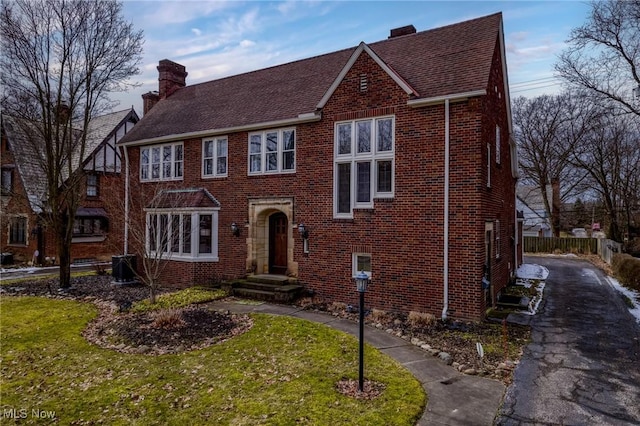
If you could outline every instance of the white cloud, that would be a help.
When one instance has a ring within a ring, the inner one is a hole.
[[[253,46],[257,44],[254,41],[245,39],[240,42],[240,47],[244,48],[248,48]]]
[[[196,28],[192,28],[191,30],[193,34],[197,36],[201,36],[202,32],[200,29]]]

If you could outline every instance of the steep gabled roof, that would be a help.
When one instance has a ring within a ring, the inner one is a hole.
[[[47,178],[44,168],[45,161],[44,142],[41,147],[33,141],[42,140],[38,137],[40,133],[36,123],[9,116],[2,115],[2,125],[11,149],[18,174],[21,179],[32,210],[36,213],[41,213],[43,204],[46,200]],[[96,117],[90,121],[88,128],[87,139],[83,161],[87,160],[108,136],[123,122],[133,115],[137,120],[137,116],[133,109],[128,109]],[[72,164],[79,164],[77,157]]]
[[[373,53],[398,82],[405,82],[410,89],[408,98],[430,98],[486,90],[494,51],[502,26],[502,15],[498,13],[492,15],[422,32],[392,38],[260,70],[181,88],[167,98],[159,101],[123,139],[121,143],[176,138],[208,132],[214,133],[269,123],[277,124],[313,115],[332,88],[356,51],[364,48]]]

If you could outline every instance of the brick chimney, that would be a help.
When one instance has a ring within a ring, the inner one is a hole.
[[[157,91],[151,91],[142,95],[143,103],[143,114],[146,115],[147,113],[159,100],[160,99],[159,94]]]
[[[413,25],[410,25],[406,26],[393,29],[390,30],[390,34],[389,39],[397,37],[407,35],[414,34],[416,33],[416,29]]]
[[[159,100],[165,99],[175,92],[178,89],[186,86],[186,78],[188,74],[186,70],[185,66],[176,63],[167,59],[165,59],[160,61],[157,69],[159,72]]]

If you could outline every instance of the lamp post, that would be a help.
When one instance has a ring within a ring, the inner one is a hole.
[[[363,390],[363,385],[364,381],[363,376],[364,356],[364,296],[369,283],[369,277],[362,270],[355,278],[357,289],[360,298],[359,303],[359,376],[358,389],[361,393]]]

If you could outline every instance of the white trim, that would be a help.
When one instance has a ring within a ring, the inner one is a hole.
[[[201,141],[201,175],[202,179],[224,178],[228,176],[229,159],[229,143],[227,135],[215,136],[217,137],[203,138]],[[219,141],[225,141],[227,145],[226,164],[225,173],[217,173],[217,167],[218,153],[217,149]],[[213,143],[213,157],[205,157],[205,145],[208,141]],[[206,174],[205,172],[205,160],[212,160],[212,174]]]
[[[484,96],[487,94],[485,88],[480,90],[457,93],[448,95],[444,95],[433,97],[428,98],[414,99],[407,101],[407,105],[414,108],[433,105],[434,104],[444,103],[446,101],[454,102],[459,101],[463,101],[473,97]]]
[[[292,126],[299,124],[321,121],[322,117],[321,112],[304,113],[295,118],[248,124],[217,129],[209,129],[200,131],[174,134],[120,143],[121,146],[133,146],[153,144],[191,139],[211,137],[246,131],[255,131],[267,128],[274,128]]]
[[[247,174],[250,176],[280,174],[288,174],[296,172],[297,154],[297,129],[294,127],[288,127],[286,128],[261,130],[261,131],[248,133],[247,142]],[[293,132],[294,146],[293,150],[284,150],[284,132]],[[277,138],[276,143],[276,151],[271,151],[267,152],[267,135],[275,133]],[[260,153],[251,153],[251,138],[255,135],[260,135]],[[293,152],[293,168],[289,169],[284,168],[284,152]],[[276,153],[276,170],[266,170],[267,166],[267,155]],[[260,155],[260,171],[251,171],[251,157]]]
[[[404,91],[409,95],[418,95],[416,91],[378,56],[366,43],[361,42],[355,50],[347,62],[331,85],[320,101],[317,105],[317,109],[322,109],[326,104],[341,83],[348,72],[355,63],[358,58],[363,51],[367,53],[396,83]]]
[[[374,199],[379,198],[394,199],[395,189],[395,132],[396,128],[395,115],[384,115],[364,119],[348,120],[334,122],[334,157],[333,162],[334,166],[333,181],[333,210],[334,218],[353,218],[353,209],[369,209],[374,208]],[[340,164],[350,164],[350,212],[338,212],[339,189],[338,170]],[[369,201],[357,202],[358,178],[358,163],[368,163],[370,167],[369,173],[370,183]],[[377,143],[378,128],[377,123],[383,120],[391,120],[392,145],[390,150],[379,151]],[[387,192],[378,192],[378,177],[377,168],[380,161],[391,162],[391,190]],[[366,152],[358,152],[358,123],[370,122],[370,149]],[[339,154],[339,135],[338,128],[347,123],[350,128],[350,148],[348,153]]]
[[[444,155],[444,211],[443,213],[444,217],[443,238],[444,242],[443,251],[443,309],[441,315],[442,321],[447,319],[449,300],[449,283],[448,279],[449,265],[449,196],[450,174],[450,118],[449,99],[444,99],[445,115],[445,135],[444,146],[445,150]]]
[[[361,270],[357,268],[357,259],[359,256],[362,257],[368,257],[370,261],[371,267],[373,266],[372,257],[371,253],[355,252],[356,253],[352,253],[352,278],[355,278],[358,274],[359,272],[363,272],[371,279],[372,275],[372,271],[367,271]]]

